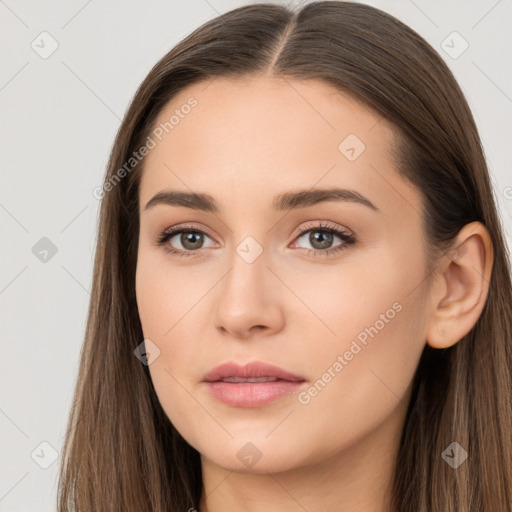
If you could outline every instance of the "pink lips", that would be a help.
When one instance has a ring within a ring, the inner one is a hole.
[[[203,380],[212,396],[226,404],[239,407],[256,407],[268,404],[299,389],[305,381],[303,377],[292,374],[278,367],[260,362],[252,362],[242,366],[230,362],[219,365],[204,376]]]

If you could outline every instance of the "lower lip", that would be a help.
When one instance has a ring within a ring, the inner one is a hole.
[[[237,407],[256,407],[269,404],[287,395],[292,394],[298,390],[305,382],[295,382],[280,380],[277,381],[249,383],[232,383],[219,381],[213,382],[205,382],[211,395],[218,400],[226,404]]]

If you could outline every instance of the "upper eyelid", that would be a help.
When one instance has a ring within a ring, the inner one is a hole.
[[[353,232],[349,229],[342,226],[340,226],[333,222],[329,221],[319,221],[319,224],[315,225],[310,225],[306,226],[302,225],[297,228],[294,232],[296,236],[301,236],[305,233],[312,230],[334,230],[347,235],[348,236],[354,236]]]
[[[198,227],[193,225],[189,225],[185,224],[186,225],[181,225],[175,226],[165,229],[162,233],[163,235],[168,234],[173,236],[180,232],[187,231],[191,231],[200,232],[208,236],[213,239],[215,238],[210,234],[208,230],[202,227]]]

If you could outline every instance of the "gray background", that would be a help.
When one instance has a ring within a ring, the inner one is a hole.
[[[0,425],[1,429],[0,511],[49,511],[55,509],[58,464],[76,376],[89,299],[99,202],[91,192],[101,184],[109,152],[120,121],[135,90],[157,60],[178,41],[206,21],[230,9],[252,2],[230,0],[158,1],[68,1],[22,2],[0,0],[0,45],[4,64],[0,68],[1,160],[0,216],[3,244],[0,272],[0,297],[2,336]],[[447,61],[466,94],[480,130],[509,247],[511,243],[512,209],[511,135],[512,101],[512,1],[449,1],[391,0],[367,2],[396,16],[425,37]],[[41,52],[51,50],[52,38],[59,45],[53,54],[42,59]],[[46,236],[58,251],[44,253],[49,241],[39,241]],[[458,57],[464,41],[452,32],[457,31],[470,46]],[[44,30],[52,36],[39,36]]]

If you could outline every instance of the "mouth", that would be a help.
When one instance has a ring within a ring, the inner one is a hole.
[[[220,365],[204,376],[203,381],[207,387],[212,397],[228,405],[236,407],[258,407],[266,405],[296,392],[306,382],[303,377],[293,374],[279,367],[259,362],[254,362],[241,366],[230,362]]]
[[[208,382],[224,381],[227,382],[249,382],[272,381],[279,380],[293,382],[298,382],[306,380],[303,377],[293,374],[279,367],[258,361],[255,361],[241,366],[233,362],[224,363],[214,368],[203,377],[203,381]]]
[[[279,379],[276,377],[252,377],[248,378],[238,377],[227,377],[221,379],[215,382],[225,382],[240,383],[245,382],[249,383],[262,382],[274,382],[283,379]]]

